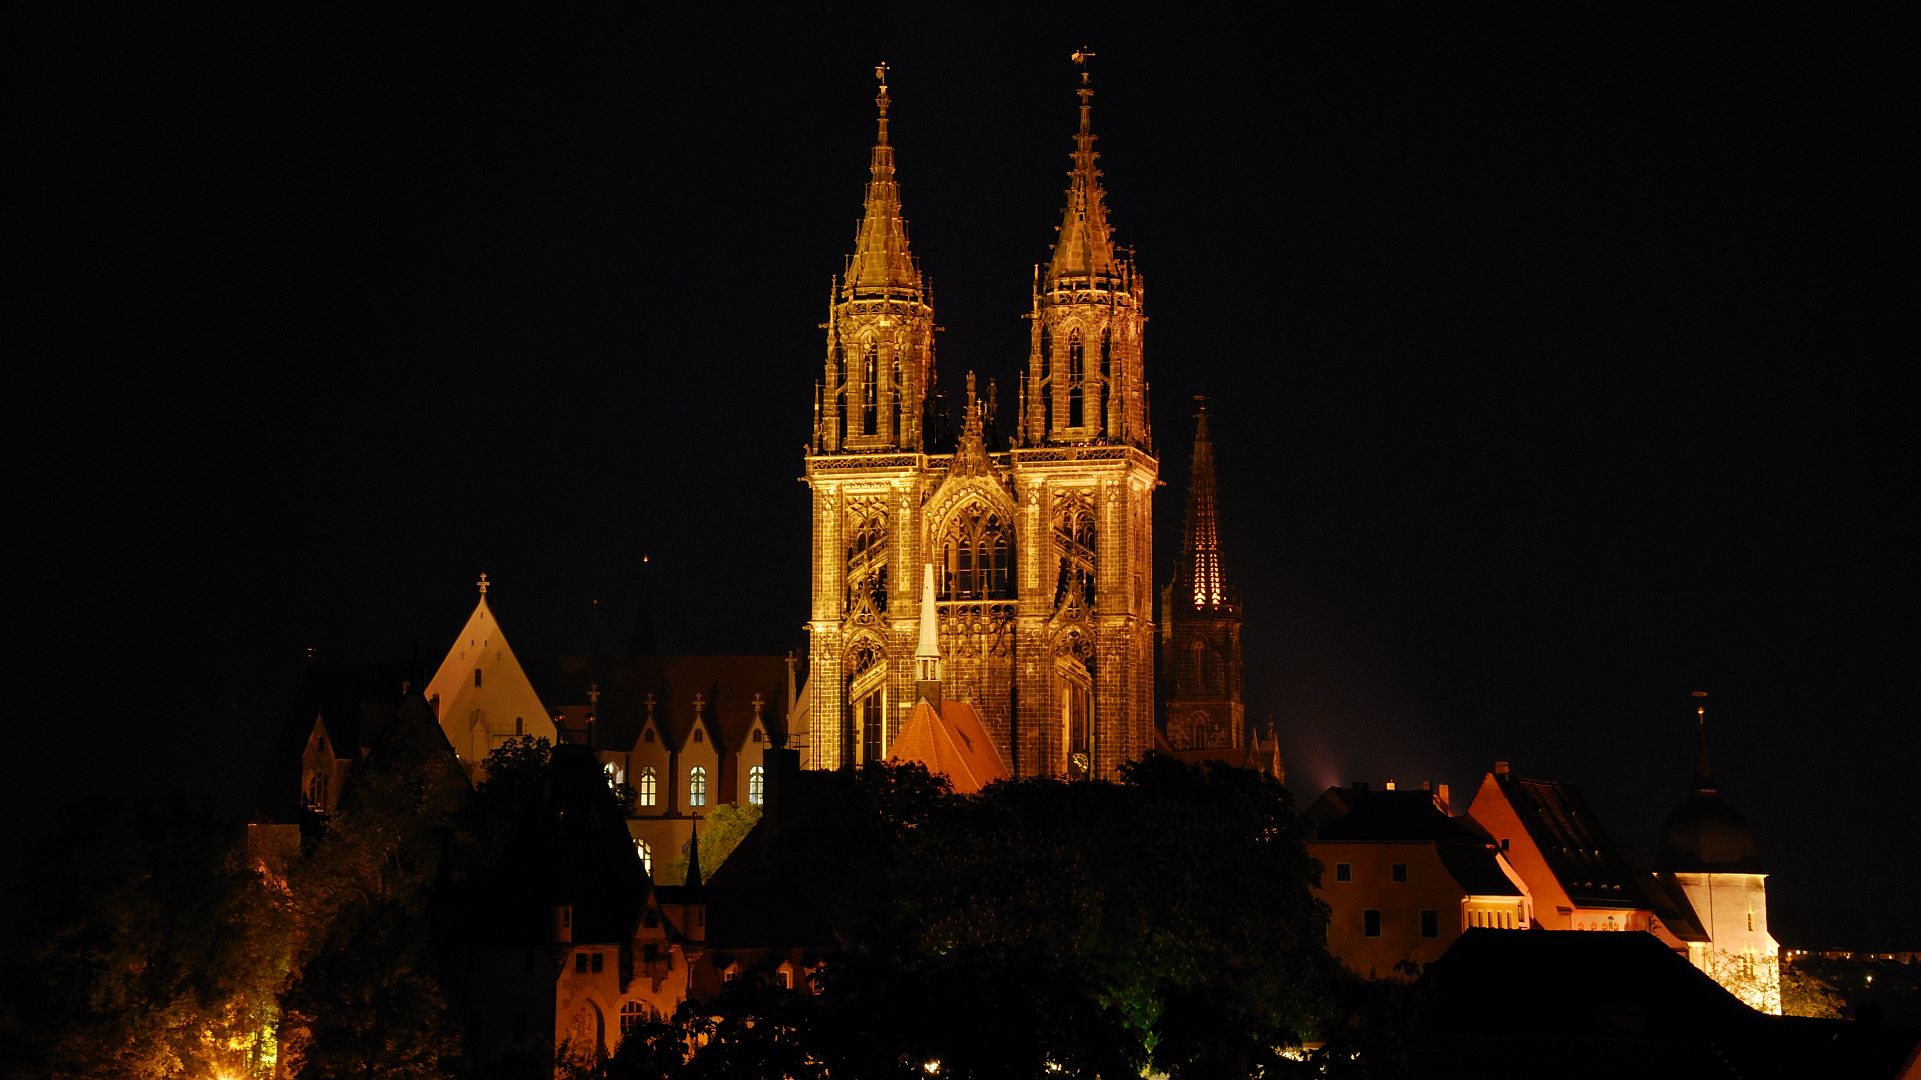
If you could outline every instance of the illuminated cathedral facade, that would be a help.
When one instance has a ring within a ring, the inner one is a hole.
[[[973,706],[1014,776],[1106,777],[1155,746],[1151,497],[1158,478],[1143,369],[1143,284],[1131,258],[1113,244],[1091,125],[1091,88],[1083,66],[1066,207],[1050,259],[1034,273],[1028,358],[1016,391],[1016,419],[1006,446],[990,446],[998,403],[967,375],[964,418],[955,445],[935,447],[930,440],[935,321],[930,292],[909,249],[888,129],[889,99],[883,67],[864,211],[852,255],[834,283],[806,470],[812,513],[810,660],[804,719],[789,737],[809,768],[832,769],[883,760],[913,704],[923,567],[932,566],[944,693]]]

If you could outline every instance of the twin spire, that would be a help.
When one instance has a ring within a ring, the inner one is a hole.
[[[1091,101],[1093,94],[1087,63],[1095,54],[1083,47],[1070,57],[1080,67],[1079,124],[1071,157],[1070,182],[1064,214],[1048,269],[1046,283],[1049,291],[1079,284],[1112,286],[1119,278],[1110,228],[1107,219],[1091,123]]]
[[[870,177],[866,190],[864,214],[857,235],[854,254],[847,269],[844,291],[847,298],[892,296],[918,300],[923,280],[910,255],[892,149],[888,136],[888,112],[890,101],[886,79],[888,64],[877,64],[874,74],[879,84],[877,96],[877,138],[870,157]]]

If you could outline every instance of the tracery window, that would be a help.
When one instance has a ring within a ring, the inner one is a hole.
[[[847,611],[853,611],[870,601],[876,614],[887,611],[887,523],[885,515],[877,506],[870,506],[854,528],[847,548],[848,568],[846,578],[848,584]]]
[[[943,541],[942,599],[1004,599],[1013,597],[1011,530],[987,507],[976,504],[963,509],[953,517]]]
[[[879,373],[879,353],[871,338],[864,345],[862,352],[862,399],[860,409],[860,434],[867,436],[876,435],[880,394]]]
[[[637,855],[647,873],[651,875],[652,867],[651,848],[647,840],[638,838],[634,841]]]
[[[1056,588],[1055,606],[1092,606],[1095,594],[1095,578],[1094,574],[1097,545],[1093,505],[1085,495],[1075,494],[1063,498],[1056,507],[1054,538],[1060,559]]]
[[[638,791],[638,802],[640,806],[651,807],[657,804],[658,786],[657,772],[653,766],[644,766],[639,776]]]
[[[755,765],[750,768],[749,779],[748,801],[752,805],[758,806],[763,804],[765,796],[765,772],[763,766]]]
[[[1080,334],[1077,330],[1070,333],[1067,354],[1067,427],[1081,427],[1084,423],[1084,395],[1085,365],[1084,348]]]
[[[689,805],[693,807],[705,807],[707,800],[707,774],[705,768],[701,766],[695,766],[690,770],[689,779]]]

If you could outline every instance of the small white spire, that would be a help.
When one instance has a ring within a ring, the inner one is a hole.
[[[934,564],[926,563],[924,569],[919,628],[919,639],[916,655],[916,684],[939,684],[941,680],[941,669],[938,639]]]

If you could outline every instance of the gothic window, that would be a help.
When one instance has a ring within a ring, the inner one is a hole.
[[[879,353],[873,341],[869,340],[864,345],[862,355],[862,383],[860,425],[860,434],[866,436],[876,435],[880,392],[879,379]]]
[[[1067,427],[1077,427],[1084,425],[1084,398],[1085,362],[1083,342],[1077,329],[1070,333],[1067,354]]]
[[[848,585],[847,610],[853,611],[870,601],[876,614],[885,613],[887,606],[887,532],[885,515],[877,509],[870,509],[854,528],[848,547],[848,568],[846,578]]]
[[[755,765],[750,768],[749,779],[748,801],[752,805],[758,806],[763,804],[765,796],[765,774],[763,766]]]
[[[1040,373],[1038,382],[1039,388],[1036,406],[1042,410],[1042,430],[1051,430],[1052,408],[1052,390],[1051,386],[1052,364],[1052,332],[1043,326],[1041,333],[1039,352]]]
[[[941,584],[941,599],[1004,599],[1013,597],[1013,578],[1011,572],[1011,530],[983,505],[967,506],[952,518],[943,542],[943,562]]]
[[[1100,412],[1096,418],[1096,424],[1107,424],[1111,422],[1109,415],[1111,387],[1114,381],[1111,359],[1111,328],[1103,328],[1100,339],[1099,370],[1098,368]]]
[[[702,744],[705,742],[703,729],[696,728],[693,733],[693,742],[697,744]]]
[[[610,762],[603,765],[603,772],[610,789],[618,787],[625,779],[624,771],[619,768],[615,763]]]
[[[1054,537],[1060,559],[1055,601],[1055,606],[1091,606],[1094,599],[1096,540],[1093,506],[1084,495],[1072,495],[1062,499],[1056,510]]]
[[[705,768],[701,766],[695,766],[690,770],[689,779],[689,805],[693,807],[704,807],[707,803],[707,774]]]
[[[638,803],[642,806],[651,807],[657,805],[658,787],[658,779],[656,771],[653,766],[645,766],[639,775],[638,794]]]
[[[651,848],[647,840],[638,838],[634,840],[637,856],[641,862],[645,871],[651,876],[652,867]]]
[[[1092,759],[1091,731],[1093,722],[1091,685],[1086,668],[1071,655],[1064,655],[1059,664],[1056,677],[1056,689],[1060,707],[1062,742],[1062,772],[1068,779],[1084,779],[1092,774]]]

